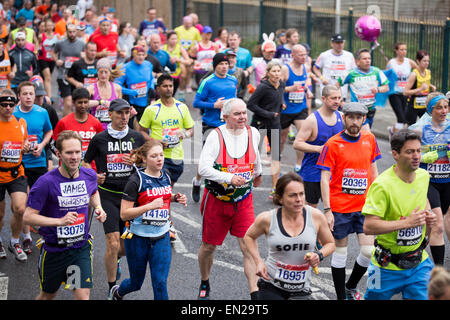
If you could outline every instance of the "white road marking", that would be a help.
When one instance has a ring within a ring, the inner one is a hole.
[[[8,284],[9,278],[4,273],[0,273],[0,300],[7,300],[8,292]]]

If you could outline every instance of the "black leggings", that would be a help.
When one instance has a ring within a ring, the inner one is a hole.
[[[389,101],[397,119],[397,123],[399,123],[406,124],[407,122],[407,117],[406,119],[408,105],[407,102],[407,97],[401,94],[393,94],[389,96]]]
[[[258,282],[258,286],[259,290],[258,295],[258,300],[287,300],[290,298],[295,297],[296,300],[312,300],[311,294],[304,293],[295,294],[297,293],[291,293],[283,290],[276,287],[270,283],[260,279]]]

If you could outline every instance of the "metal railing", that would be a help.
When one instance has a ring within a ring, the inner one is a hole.
[[[246,47],[252,51],[257,44],[261,42],[262,33],[270,33],[282,28],[295,28],[299,31],[300,41],[308,43],[311,48],[311,57],[315,58],[322,52],[330,48],[330,36],[335,33],[336,20],[338,17],[340,32],[346,39],[346,50],[354,52],[363,47],[370,48],[373,44],[360,40],[354,32],[354,25],[358,18],[367,13],[361,12],[354,12],[352,8],[337,14],[334,9],[318,8],[310,4],[306,5],[295,5],[283,0],[274,1],[262,0],[192,0],[193,10],[198,14],[200,22],[204,25],[209,25],[215,30],[222,26],[240,33],[243,40],[242,46]],[[438,90],[446,92],[450,87],[449,71],[450,51],[450,17],[445,21],[422,21],[412,18],[402,18],[394,19],[389,16],[381,16],[380,21],[383,29],[378,41],[388,58],[393,58],[393,49],[396,42],[406,42],[409,58],[414,59],[417,51],[421,49],[427,50],[430,54],[430,68],[432,76],[432,83],[436,85]],[[188,14],[188,0],[172,0],[172,27],[180,24],[184,15]],[[382,69],[386,66],[385,58],[377,48],[373,53],[372,64]]]

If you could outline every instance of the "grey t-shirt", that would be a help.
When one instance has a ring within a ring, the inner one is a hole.
[[[58,58],[64,62],[63,66],[58,68],[57,79],[65,79],[65,75],[70,68],[74,62],[80,59],[81,53],[85,47],[85,43],[79,40],[75,40],[72,42],[67,38],[58,42],[57,42],[55,46],[54,51]]]

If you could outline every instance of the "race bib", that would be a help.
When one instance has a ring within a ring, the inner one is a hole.
[[[423,226],[416,226],[418,227],[407,228],[399,230],[398,229],[397,238],[397,245],[402,246],[409,246],[416,245],[421,242],[423,229]]]
[[[165,201],[162,208],[150,210],[144,213],[142,217],[142,224],[154,226],[156,227],[160,227],[164,226],[167,222],[169,218],[169,202]]]
[[[109,109],[107,106],[103,105],[100,105],[96,108],[95,113],[95,117],[101,122],[111,122],[111,119],[109,115]]]
[[[147,95],[148,90],[147,87],[147,82],[142,82],[140,83],[132,84],[131,87],[132,90],[136,90],[138,93],[137,98],[139,98],[146,97]]]
[[[2,146],[1,153],[1,160],[2,162],[15,163],[19,163],[22,150],[22,143],[20,142],[5,141]]]
[[[8,79],[7,75],[0,75],[0,88],[7,88],[8,84]]]
[[[30,142],[30,147],[28,152],[26,153],[30,154],[32,153],[34,149],[37,145],[38,143],[38,139],[37,135],[29,135],[28,138],[29,144]]]
[[[70,246],[77,242],[84,240],[85,236],[86,229],[85,222],[85,214],[78,214],[77,220],[73,224],[66,226],[59,226],[56,228],[57,232],[57,239],[58,245],[65,245]]]
[[[107,171],[110,173],[119,173],[128,172],[132,171],[132,166],[125,164],[123,159],[125,155],[126,154],[111,154],[107,155]]]
[[[179,144],[180,140],[178,136],[176,135],[176,131],[180,129],[177,128],[164,128],[163,131],[163,135],[162,142],[166,144],[168,148],[173,148],[177,146]]]
[[[430,175],[430,178],[435,179],[446,179],[450,177],[450,163],[433,163],[431,164],[427,164],[427,170]]]
[[[368,175],[366,170],[344,169],[342,180],[342,193],[357,195],[361,195],[365,194],[367,188],[368,180]]]
[[[415,99],[415,108],[425,108],[426,106],[426,104],[427,96],[416,96]]]
[[[77,57],[65,57],[64,66],[66,69],[70,69],[74,62],[79,60],[81,58]]]
[[[116,64],[117,60],[117,51],[113,51],[115,52],[109,52],[108,57],[111,63],[111,65],[115,66],[114,65]]]
[[[289,92],[288,98],[290,103],[300,104],[303,103],[304,98],[305,94],[305,90],[303,86],[299,89],[299,90],[291,92]],[[296,81],[295,80],[294,85],[300,84],[301,86],[302,84],[302,82]]]
[[[274,283],[280,287],[286,290],[291,291],[299,291],[304,289],[308,271],[309,269],[309,264],[298,265],[294,265],[284,264],[280,262],[277,262],[277,267],[276,272],[274,276]]]
[[[91,77],[93,78],[84,78],[83,83],[83,87],[86,88],[90,85],[92,85],[96,83],[98,79],[95,77]]]

